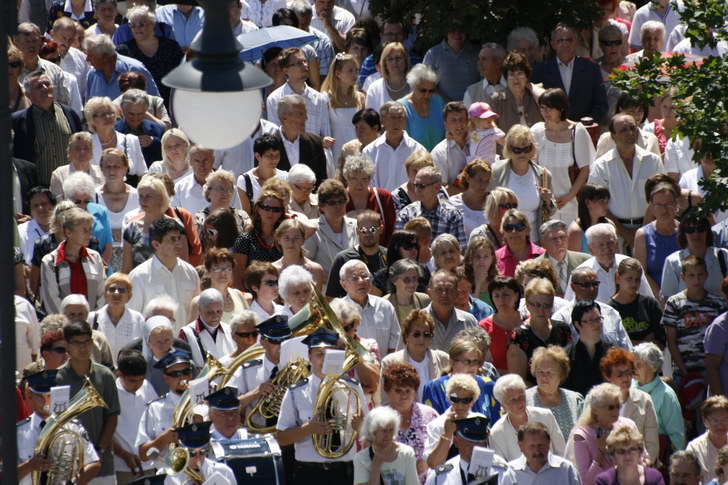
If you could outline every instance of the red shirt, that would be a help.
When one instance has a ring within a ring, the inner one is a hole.
[[[508,369],[507,360],[507,347],[513,332],[505,330],[493,322],[492,317],[487,317],[478,324],[490,335],[491,341],[490,351],[492,358],[492,363],[499,371],[502,370]]]
[[[56,265],[64,260],[68,265],[71,273],[70,284],[71,294],[81,294],[88,297],[87,281],[84,269],[82,264],[82,260],[89,257],[88,253],[85,247],[81,247],[79,254],[79,258],[77,262],[72,262],[66,258],[65,253],[66,244],[65,241],[58,246]]]
[[[497,267],[502,276],[515,277],[515,270],[519,262],[511,252],[507,244],[506,244],[495,251]],[[544,253],[546,250],[538,246],[531,242],[529,255],[524,259],[532,259]]]

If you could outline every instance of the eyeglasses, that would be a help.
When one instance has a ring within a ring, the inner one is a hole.
[[[602,316],[591,319],[584,319],[580,321],[581,325],[586,324],[590,325],[599,324],[603,323],[604,319]]]
[[[572,284],[579,286],[583,288],[595,288],[599,287],[600,283],[599,281],[583,282],[578,282],[572,281]]]
[[[94,118],[108,117],[115,116],[115,113],[111,111],[103,111],[105,112],[96,113],[92,115],[93,118],[96,119]]]
[[[609,47],[614,46],[621,46],[624,42],[620,39],[616,39],[618,40],[603,40],[601,41],[602,45]]]
[[[69,351],[64,347],[53,347],[51,350],[56,353],[59,354],[64,355]]]
[[[331,200],[327,201],[324,203],[323,204],[331,206],[346,205],[347,201],[346,199],[334,199],[336,200]]]
[[[11,68],[17,68],[21,67],[21,61],[9,61],[8,63],[8,67]]]
[[[514,154],[527,154],[531,152],[533,148],[532,144],[529,145],[524,147],[516,147],[514,146],[510,147],[510,151]]]
[[[690,227],[683,227],[683,232],[686,234],[692,234],[698,232],[705,232],[708,230],[708,226],[705,224],[699,224],[701,225]]]
[[[274,206],[270,206],[266,204],[262,204],[259,206],[260,210],[276,213],[280,213],[284,212],[282,207]]]
[[[70,340],[69,339],[68,344],[73,345],[79,347],[91,345],[94,341],[92,339],[88,339],[83,341],[78,341]]]
[[[400,279],[406,284],[409,284],[418,282],[420,278],[416,277],[405,277]]]
[[[364,234],[374,234],[380,231],[380,227],[376,226],[372,226],[370,227],[364,227],[358,228],[358,231]]]
[[[174,371],[165,372],[165,375],[172,378],[178,378],[182,376],[188,376],[192,374],[192,370],[189,366],[188,368],[180,370]]]
[[[638,447],[633,447],[629,448],[618,448],[614,450],[617,455],[621,455],[621,456],[639,453],[643,450],[642,449]]]
[[[72,202],[76,205],[86,205],[92,202],[92,199],[73,199]]]
[[[301,67],[308,64],[309,63],[305,60],[302,60],[297,62],[287,65],[288,68],[295,67]]]
[[[553,303],[543,303],[533,302],[526,300],[527,305],[531,306],[537,309],[549,309],[553,308]]]
[[[519,222],[520,223],[512,224],[505,224],[504,227],[504,231],[507,232],[513,232],[515,231],[520,232],[526,229],[526,224]]]
[[[506,210],[515,209],[519,206],[518,205],[517,203],[500,203],[499,202],[498,207]]]
[[[304,186],[297,184],[292,184],[293,187],[300,191],[305,192],[311,192],[315,189],[314,185],[308,186]]]
[[[206,448],[204,449],[190,451],[188,452],[190,457],[201,456],[207,457],[209,454],[209,449]]]
[[[354,275],[346,279],[346,281],[354,283],[358,282],[363,281],[363,282],[370,281],[371,277],[372,276],[368,274],[366,275]]]
[[[210,268],[210,272],[221,273],[231,273],[233,272],[233,268],[229,266],[222,267],[218,266],[215,266]]]
[[[278,280],[276,279],[274,280],[266,280],[261,282],[261,284],[266,286],[273,287],[278,286]]]
[[[508,73],[507,77],[512,78],[524,78],[526,77],[526,73],[522,71],[511,71],[513,72],[508,72]]]
[[[451,394],[449,397],[450,401],[454,404],[459,404],[457,403],[465,404],[469,404],[473,402],[473,397],[458,398],[455,394]]]
[[[236,335],[240,338],[244,339],[255,338],[258,336],[259,332],[257,331],[253,331],[251,332],[235,332]]]
[[[147,24],[148,23],[142,22],[135,22],[137,23],[130,22],[129,24],[130,28],[144,28]]]
[[[539,278],[548,278],[548,276],[545,272],[537,270],[531,270],[527,272],[528,276]]]
[[[455,361],[460,363],[466,366],[477,366],[481,365],[479,360],[463,359],[454,359]]]
[[[352,324],[347,325],[343,327],[344,331],[347,333],[349,332],[355,327],[356,323],[352,323]]]
[[[420,249],[419,248],[419,244],[416,242],[405,242],[401,244],[400,248],[406,250]]]
[[[106,289],[106,291],[113,294],[114,293],[125,294],[127,293],[127,289],[125,287],[111,286]]]
[[[422,190],[428,187],[438,183],[438,181],[434,181],[426,184],[422,183],[413,183],[413,186],[418,189]]]
[[[425,339],[430,339],[434,337],[433,333],[429,332],[423,332],[415,331],[410,334],[410,337],[417,339],[421,338],[421,337]]]

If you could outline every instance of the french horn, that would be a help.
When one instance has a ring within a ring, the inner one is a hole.
[[[205,477],[199,472],[189,467],[190,457],[189,452],[185,447],[177,446],[168,454],[164,464],[164,472],[169,476],[175,476],[184,473],[190,478],[184,484],[190,483],[196,485],[200,485],[205,481]]]

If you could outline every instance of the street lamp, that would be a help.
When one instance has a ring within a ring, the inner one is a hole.
[[[205,19],[201,35],[190,47],[194,54],[192,60],[177,67],[163,78],[162,82],[174,90],[172,96],[173,114],[180,128],[196,142],[208,148],[223,149],[238,145],[251,135],[257,126],[262,113],[262,97],[260,89],[272,84],[273,80],[252,64],[243,62],[238,55],[242,48],[233,35],[229,19],[229,10],[234,0],[204,0],[199,2],[205,10]]]

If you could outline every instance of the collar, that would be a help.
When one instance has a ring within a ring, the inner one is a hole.
[[[564,64],[558,57],[556,58],[557,64],[559,67],[566,68],[568,69],[573,68],[575,61],[576,56],[575,56],[566,64]]]
[[[282,142],[285,144],[290,144],[294,145],[298,143],[300,139],[300,135],[296,137],[295,141],[290,141],[286,138],[284,134],[281,126],[279,129],[280,134]]]
[[[356,301],[354,301],[348,294],[344,299],[349,301],[362,308],[363,309],[367,307],[371,307],[372,305],[372,301],[369,295],[367,295],[367,299],[364,305],[363,306],[359,305]]]
[[[654,379],[650,382],[643,386],[640,386],[637,381],[633,381],[633,386],[638,389],[643,391],[649,394],[651,394],[653,390],[657,387],[660,382],[662,382],[659,375],[656,375]]]
[[[429,210],[425,208],[421,201],[417,201],[419,202],[422,213],[436,213],[440,207],[440,199],[438,196],[436,199],[436,204],[433,209]]]
[[[203,329],[207,331],[213,338],[217,335],[217,331],[222,330],[221,324],[215,327],[208,326],[199,316],[196,321],[196,325],[195,327],[197,334],[201,333]]]
[[[299,93],[294,90],[288,81],[285,82],[283,90],[284,94],[294,94],[306,97],[307,94],[311,88],[308,85],[304,84],[304,88],[303,92]]]
[[[528,467],[527,462],[525,455],[521,454],[521,456],[515,460],[509,463],[512,468],[519,471],[523,471],[527,470],[533,473],[537,474],[544,470],[548,468],[560,468],[562,463],[549,451],[547,457],[547,461],[544,465],[538,472],[534,472]]]
[[[503,75],[502,74],[499,80],[495,85],[491,83],[487,80],[488,79],[484,77],[482,83],[484,89],[488,87],[488,86],[499,87],[507,87],[507,82]]]
[[[84,13],[87,12],[92,12],[94,11],[93,6],[91,0],[86,0],[84,7]],[[72,15],[72,3],[70,0],[65,2],[64,8],[64,12],[67,13],[71,13]]]
[[[175,267],[170,270],[169,270],[163,262],[158,258],[156,254],[155,253],[151,260],[152,270],[156,268],[162,268],[170,273],[174,271],[175,268],[179,266],[179,258],[177,258],[177,260],[175,264]],[[154,272],[153,270],[152,273]]]
[[[61,262],[67,261],[65,251],[66,245],[66,241],[63,241],[59,246],[57,250],[57,254],[56,263],[57,264]],[[88,251],[82,245],[79,255],[81,259],[85,259],[89,257]],[[70,261],[69,264],[73,264]]]
[[[568,252],[567,254],[562,261],[559,261],[549,255],[547,254],[549,253],[545,253],[549,261],[555,266],[563,262],[564,263],[568,262],[567,261]]]

